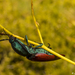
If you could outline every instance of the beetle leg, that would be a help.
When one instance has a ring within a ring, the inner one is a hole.
[[[25,35],[25,39],[28,47],[28,44],[29,46],[27,35]]]
[[[41,43],[41,44],[35,47],[36,48],[40,47],[44,44]]]
[[[35,45],[31,44],[27,47],[31,48],[33,48],[31,47]]]
[[[48,44],[48,48],[52,49],[50,46],[49,42]]]

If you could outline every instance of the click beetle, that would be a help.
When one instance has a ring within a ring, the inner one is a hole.
[[[35,47],[32,47],[32,45],[28,43],[28,39],[26,35],[25,38],[27,45],[26,45],[18,39],[12,36],[9,36],[9,43],[10,42],[12,47],[15,52],[22,56],[24,56],[28,59],[32,61],[43,61],[41,62],[46,61],[51,61],[55,60],[60,59],[60,58],[49,52],[42,48],[38,48],[41,47],[43,44],[42,43],[39,45]],[[51,45],[48,46],[51,50],[50,46]],[[63,56],[66,56],[62,54],[60,54]],[[3,39],[4,40],[0,40],[1,41],[5,40]],[[8,39],[4,39],[7,40],[8,40]]]

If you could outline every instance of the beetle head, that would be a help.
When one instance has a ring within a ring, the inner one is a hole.
[[[10,43],[14,42],[14,41],[16,38],[12,36],[9,37],[9,41]]]

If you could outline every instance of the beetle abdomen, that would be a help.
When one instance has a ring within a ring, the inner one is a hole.
[[[39,53],[35,55],[36,56],[31,59],[28,60],[37,61],[43,61],[41,62],[46,61],[51,61],[55,60],[60,59],[60,58],[54,55],[50,55],[43,53]],[[62,54],[61,53],[61,55],[62,55]],[[63,56],[64,56],[64,55],[63,54]]]

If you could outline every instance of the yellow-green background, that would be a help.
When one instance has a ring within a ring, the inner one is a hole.
[[[36,17],[38,24],[39,22],[39,26],[44,42],[47,47],[48,45],[48,43],[50,43],[53,50],[59,53],[67,55],[66,56],[66,57],[74,61],[75,61],[75,0],[33,0],[34,6],[35,17]],[[75,75],[75,66],[62,59],[56,61],[44,62],[36,62],[30,61],[24,57],[23,57],[19,55],[15,52],[14,51],[11,47],[10,43],[7,41],[2,41],[4,42],[0,42],[0,75]],[[38,35],[31,15],[31,1],[29,0],[0,0],[0,24],[1,24],[7,29],[11,32],[20,36],[23,37],[26,35],[27,35],[29,39],[40,43],[39,36],[36,35]],[[0,39],[9,38],[5,36],[4,36],[0,36]]]

